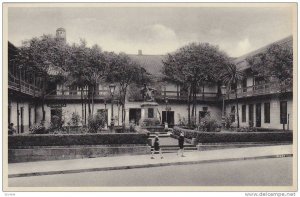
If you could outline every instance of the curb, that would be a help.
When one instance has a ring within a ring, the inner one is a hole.
[[[8,179],[9,178],[28,177],[33,176],[54,175],[63,174],[79,173],[88,172],[104,171],[115,170],[123,170],[127,169],[144,168],[158,167],[169,166],[178,165],[199,164],[203,164],[221,162],[239,161],[244,160],[254,160],[259,159],[274,158],[293,157],[293,154],[283,154],[279,155],[274,155],[260,156],[252,157],[232,158],[223,159],[205,160],[195,161],[175,162],[162,163],[152,164],[145,164],[137,165],[125,166],[94,168],[85,169],[65,170],[56,171],[40,172],[25,173],[17,174],[12,174],[8,175]]]

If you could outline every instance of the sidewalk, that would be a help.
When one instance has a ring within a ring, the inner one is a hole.
[[[172,153],[164,154],[164,159],[160,159],[158,154],[156,159],[151,159],[151,155],[133,155],[125,156],[105,157],[81,159],[66,160],[46,161],[30,162],[22,163],[13,163],[8,165],[8,178],[18,177],[35,176],[58,174],[75,173],[97,171],[117,170],[137,168],[142,168],[163,166],[176,165],[196,164],[218,162],[252,159],[273,158],[282,157],[291,157],[293,154],[292,145],[281,145],[279,146],[253,147],[245,148],[225,149],[219,150],[186,152],[184,157],[177,156],[176,153]]]

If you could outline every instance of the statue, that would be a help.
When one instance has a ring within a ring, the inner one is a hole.
[[[141,90],[141,93],[143,97],[144,101],[154,101],[154,99],[153,92],[156,90],[154,89],[146,86],[146,85],[145,83],[144,86]]]

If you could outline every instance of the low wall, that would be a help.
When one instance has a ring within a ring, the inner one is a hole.
[[[130,145],[106,145],[84,146],[38,146],[26,147],[15,149],[8,149],[8,163],[27,162],[37,161],[54,160],[76,159],[85,158],[104,157],[108,156],[125,155],[133,155],[146,154],[150,154],[151,150],[150,146],[143,144],[136,144]]]
[[[148,135],[145,133],[98,133],[94,134],[55,134],[57,135],[49,134],[21,135],[8,136],[8,152],[9,162],[23,162],[45,160],[72,159],[118,155],[127,154],[145,154],[150,153],[150,148],[148,145]]]
[[[196,146],[198,151],[216,150],[225,149],[246,148],[249,147],[255,147],[268,146],[287,145],[291,145],[291,142],[248,142],[232,143],[228,142],[230,143],[200,143]]]

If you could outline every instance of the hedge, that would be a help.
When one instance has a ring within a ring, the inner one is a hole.
[[[287,131],[292,132],[292,130],[287,130],[283,131],[282,129],[277,129],[263,128],[258,128],[256,127],[257,132],[286,132]]]
[[[59,134],[55,135],[51,134],[44,134],[22,135],[8,136],[8,147],[11,148],[31,146],[60,146],[81,145],[107,145],[130,144],[147,144],[147,138],[148,138],[147,134],[127,133],[109,133],[107,134],[97,133],[95,134]]]
[[[266,142],[279,141],[283,142],[284,141],[288,141],[292,142],[293,140],[293,134],[291,131],[273,132],[204,132],[192,130],[184,129],[178,127],[174,127],[173,131],[174,135],[180,135],[181,132],[183,132],[185,137],[189,139],[196,138],[196,141],[200,143],[211,143],[232,142]]]

